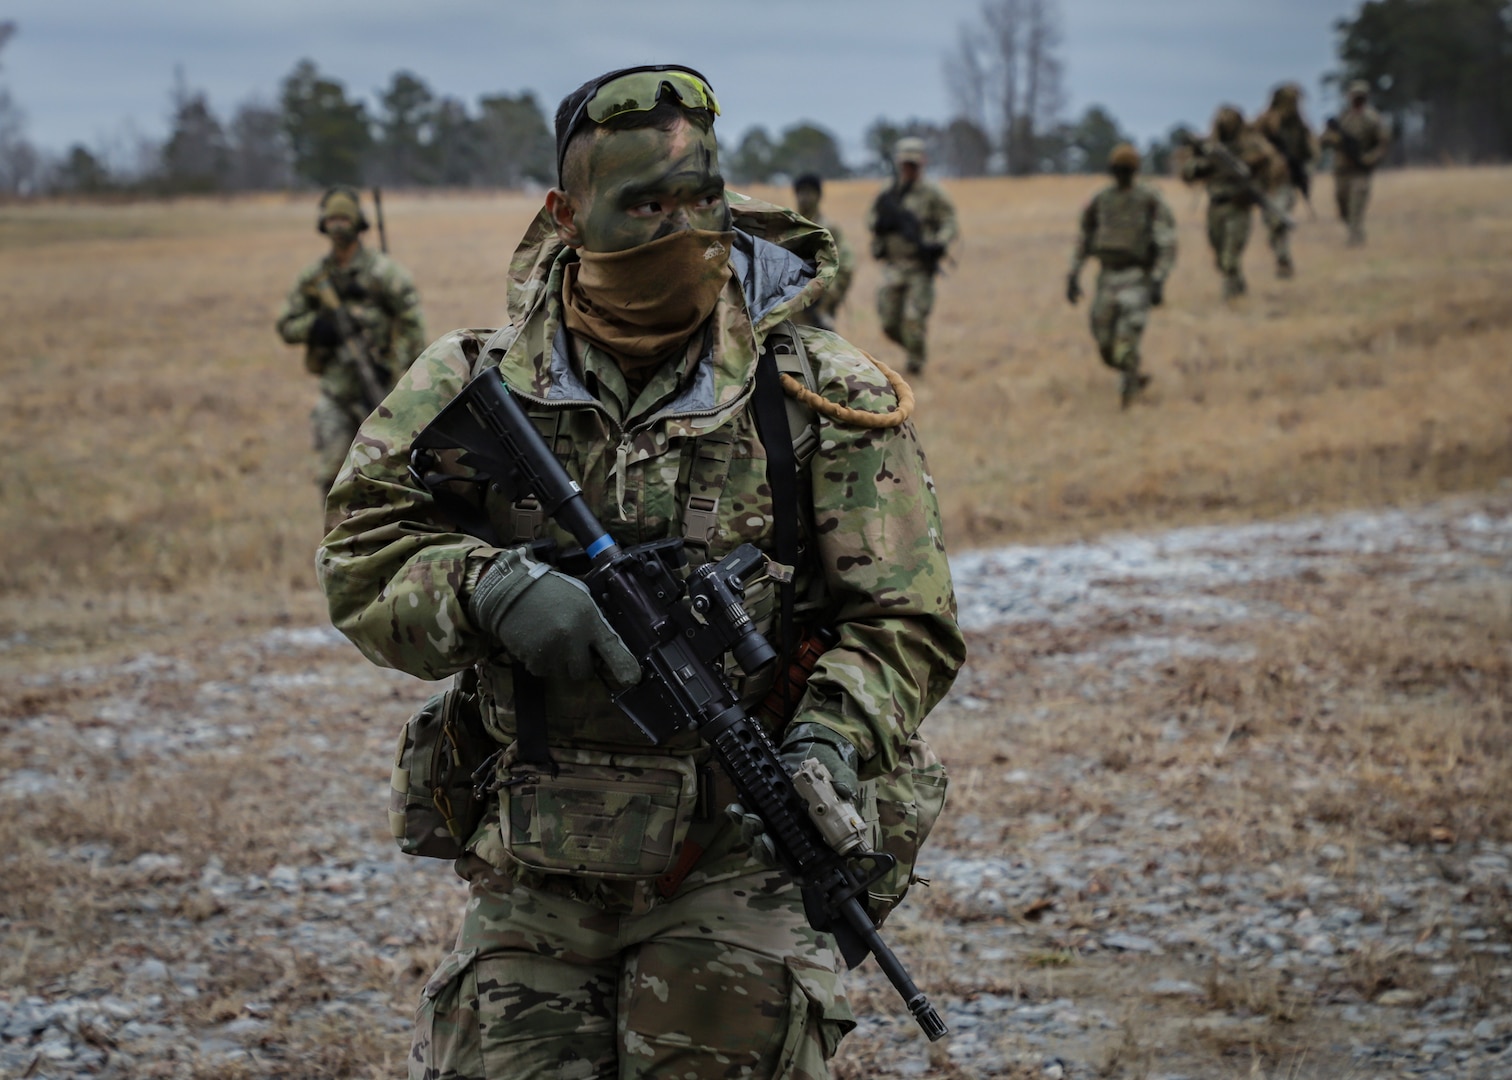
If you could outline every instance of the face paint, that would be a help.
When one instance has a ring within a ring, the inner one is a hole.
[[[587,164],[587,181],[574,218],[583,249],[602,253],[623,251],[689,228],[722,233],[729,227],[730,214],[717,161],[717,145],[713,134],[684,121],[668,132],[653,129],[609,130],[601,133],[590,149]]]
[[[348,246],[357,236],[357,230],[354,222],[344,216],[332,216],[325,219],[325,232],[330,238],[334,246],[339,248]]]
[[[819,209],[820,196],[811,189],[805,188],[796,194],[796,210],[803,217],[813,220]]]

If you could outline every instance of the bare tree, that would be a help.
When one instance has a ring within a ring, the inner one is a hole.
[[[957,45],[946,60],[946,83],[959,115],[982,130],[997,133],[996,143],[1004,168],[1014,176],[1041,171],[1046,163],[1041,140],[1057,128],[1065,103],[1062,63],[1059,56],[1062,38],[1059,0],[983,0],[980,23],[962,25]]]
[[[0,85],[0,193],[29,195],[35,188],[40,174],[40,163],[38,154],[25,135],[26,114],[14,101],[7,87]],[[0,25],[0,52],[16,31],[16,24],[12,21],[2,21]]]

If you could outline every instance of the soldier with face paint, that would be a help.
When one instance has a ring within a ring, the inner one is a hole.
[[[834,636],[794,707],[764,717],[788,764],[817,758],[851,795],[901,760],[909,737],[950,685],[964,655],[932,484],[912,424],[862,428],[840,417],[900,410],[903,392],[867,356],[830,332],[789,321],[823,295],[837,264],[830,234],[794,214],[726,191],[711,123],[719,107],[705,78],[688,68],[618,70],[586,83],[562,102],[556,117],[559,181],[514,254],[505,329],[456,330],[432,344],[362,429],[327,505],[331,528],[317,560],[332,619],[373,661],[427,678],[474,672],[484,728],[499,750],[490,805],[455,866],[471,887],[456,946],[424,989],[410,1058],[411,1078],[777,1077],[822,1080],[841,1037],[854,1026],[832,937],[809,927],[800,892],[747,820],[726,811],[734,790],[693,732],[652,747],[611,702],[609,687],[637,682],[639,667],[580,584],[544,561],[533,541],[572,542],[531,500],[473,491],[473,508],[489,527],[474,529],[408,473],[410,443],[475,375],[496,367],[617,544],[680,536],[692,564],[721,558],[744,542],[775,552],[776,506],[751,401],[758,357],[791,343],[820,399],[852,413],[816,409],[797,496],[799,557],[747,588],[743,604],[764,634],[782,640],[776,579],[792,574],[796,634],[823,627]],[[745,673],[731,660],[726,669],[748,709],[767,699],[774,672]]]
[[[365,383],[369,379],[386,392],[425,346],[427,339],[416,288],[408,272],[389,256],[365,248],[359,235],[369,227],[356,190],[345,186],[328,189],[318,205],[317,230],[330,239],[330,253],[301,272],[278,319],[277,329],[284,342],[305,345],[305,368],[319,377],[320,395],[311,416],[316,456],[315,481],[323,497],[328,492],[347,454],[358,427],[378,396]],[[360,371],[355,351],[360,349],[370,370]],[[360,340],[344,340],[349,333]]]

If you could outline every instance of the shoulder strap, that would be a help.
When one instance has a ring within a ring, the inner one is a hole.
[[[752,414],[767,455],[767,481],[773,497],[774,537],[777,561],[793,568],[798,559],[798,471],[788,413],[777,360],[778,350],[786,348],[788,355],[796,355],[797,335],[788,328],[784,334],[770,333],[757,362]],[[782,715],[787,715],[792,703],[788,700],[791,688],[789,669],[795,638],[793,623],[794,587],[791,573],[786,580],[779,583],[779,619],[781,643],[778,667],[778,684],[774,689],[782,706]]]

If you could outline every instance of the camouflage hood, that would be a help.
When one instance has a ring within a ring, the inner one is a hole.
[[[767,331],[817,301],[837,273],[837,252],[830,234],[792,211],[730,192],[735,240],[730,260],[732,274],[711,317],[714,330],[695,374],[665,413],[721,412],[744,396],[754,377],[754,366]],[[550,217],[544,207],[529,227],[511,262],[508,296],[509,325],[489,343],[490,350],[500,350],[500,369],[510,386],[544,400],[561,402],[594,400],[571,365],[561,314],[562,268],[576,256],[557,237]]]

